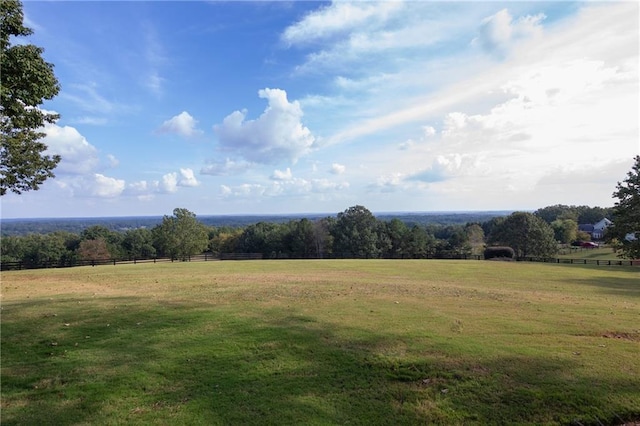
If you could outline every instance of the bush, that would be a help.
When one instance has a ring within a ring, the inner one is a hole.
[[[513,259],[515,256],[514,250],[510,247],[501,247],[487,247],[484,251],[484,260],[499,258]]]

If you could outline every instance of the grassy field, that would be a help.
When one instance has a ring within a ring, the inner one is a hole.
[[[621,260],[610,246],[603,246],[598,248],[587,248],[577,247],[565,248],[561,250],[557,257],[563,259],[577,259],[600,260]]]
[[[620,424],[640,419],[640,268],[469,261],[265,261],[146,264],[6,272],[2,274],[2,425],[134,424],[200,425],[445,424]]]

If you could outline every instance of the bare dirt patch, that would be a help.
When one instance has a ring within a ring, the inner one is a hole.
[[[602,337],[607,338],[620,339],[625,340],[636,341],[640,342],[640,332],[624,332],[610,331],[605,333],[604,334],[603,332]]]

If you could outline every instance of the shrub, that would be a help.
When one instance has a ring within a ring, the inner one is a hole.
[[[512,259],[516,256],[514,250],[510,247],[505,247],[498,246],[494,247],[487,247],[484,251],[484,258],[485,260],[497,258],[503,258]]]

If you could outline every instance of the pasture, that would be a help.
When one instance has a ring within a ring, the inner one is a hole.
[[[2,406],[2,425],[141,424],[229,425],[234,424],[278,425],[517,424],[619,424],[640,420],[640,268],[510,262],[435,260],[319,260],[311,261],[234,261],[124,265],[2,272]]]

